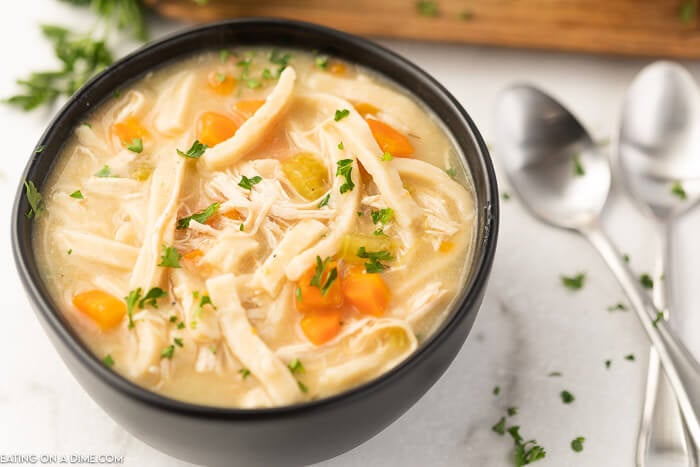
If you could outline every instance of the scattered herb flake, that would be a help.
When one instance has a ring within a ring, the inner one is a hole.
[[[652,289],[654,285],[653,279],[651,278],[649,274],[644,273],[640,276],[639,281],[643,288],[648,289]]]
[[[131,142],[131,144],[129,144],[125,147],[130,151],[136,153],[141,153],[143,150],[143,143],[142,138],[134,138]]]
[[[344,145],[342,141],[340,142],[339,142],[337,147],[338,147],[339,150],[344,150]]]
[[[295,292],[295,296],[297,301],[301,301],[302,299],[302,291],[300,287],[296,287]]]
[[[505,434],[506,426],[506,419],[507,418],[503,417],[493,426],[492,427],[492,431],[500,435],[504,435]]]
[[[393,219],[394,213],[393,209],[389,208],[386,208],[375,211],[371,211],[371,217],[373,224],[378,224],[387,225]]]
[[[290,362],[288,366],[291,372],[294,373],[304,373],[305,369],[301,361],[297,358],[296,358]]]
[[[504,201],[507,201],[511,199],[511,194],[510,196],[509,192],[504,191],[501,195],[501,199]]]
[[[30,210],[26,213],[26,217],[30,219],[38,217],[45,209],[45,207],[41,193],[38,190],[33,182],[33,181],[24,180],[25,191],[25,195],[30,206]]]
[[[563,376],[561,372],[557,371],[553,371],[548,374],[548,377],[559,377]]]
[[[322,55],[315,57],[315,64],[319,69],[326,70],[328,67],[329,60],[327,56]]]
[[[216,214],[220,206],[221,203],[215,202],[203,210],[195,213],[189,216],[179,219],[176,226],[177,229],[184,229],[188,228],[191,221],[193,220],[201,224],[206,223],[212,216]]]
[[[624,262],[629,263],[630,261],[630,255],[628,254],[624,254],[623,257],[622,256]]]
[[[185,152],[184,152],[179,149],[176,150],[177,154],[183,157],[193,159],[199,159],[205,152],[208,146],[202,143],[198,140],[195,140],[190,148]]]
[[[624,357],[624,359],[630,361],[635,361],[635,355],[633,354],[629,354]]]
[[[165,358],[172,359],[175,350],[175,346],[171,344],[164,349],[162,350],[161,355],[160,353],[161,358]]]
[[[605,361],[605,365],[606,369],[610,369],[611,368],[612,360],[608,359],[606,360]]]
[[[572,403],[575,399],[574,395],[567,390],[563,390],[560,394],[563,403],[568,404]]]
[[[677,197],[681,200],[686,200],[687,198],[687,194],[685,190],[680,181],[676,181],[672,184],[671,189],[671,194],[672,194]]]
[[[659,322],[664,319],[664,315],[665,316],[663,311],[658,311],[656,316],[652,323],[653,327],[657,327]]]
[[[515,407],[508,407],[507,409],[507,413],[509,417],[511,417],[517,415],[518,411],[519,410]]]
[[[455,178],[456,178],[457,174],[457,170],[454,168],[450,167],[450,168],[445,169],[445,171],[450,177]]]
[[[249,369],[245,368],[241,368],[238,372],[239,372],[244,380],[248,378],[249,377],[251,373]]]
[[[108,165],[104,165],[100,170],[95,173],[94,172],[94,176],[102,178],[107,178],[112,177],[111,170],[109,166]]]
[[[79,190],[77,190],[75,191],[69,195],[71,198],[78,199],[84,199],[84,197],[81,191]]]
[[[585,169],[581,162],[580,157],[578,154],[573,157],[573,169],[574,175],[578,176],[582,176],[585,175]]]
[[[144,297],[139,300],[138,305],[142,310],[146,306],[150,306],[154,308],[158,308],[157,299],[162,298],[167,296],[167,292],[159,287],[153,287],[148,291]]]
[[[178,322],[177,329],[179,329],[180,330],[185,328],[186,326],[184,322],[180,322],[179,324]]]
[[[383,161],[389,161],[393,160],[393,158],[392,154],[386,151],[382,154],[381,159]]]
[[[184,343],[182,338],[176,337],[173,340],[174,344],[178,346],[179,347],[184,347]]]
[[[261,182],[262,181],[262,177],[258,176],[254,176],[250,178],[249,178],[244,175],[243,175],[241,180],[238,185],[239,186],[245,189],[250,190],[251,190],[253,186]]]
[[[582,437],[578,437],[571,441],[571,447],[573,451],[577,452],[581,452],[583,449],[583,444],[586,438]]]
[[[162,251],[161,262],[157,265],[162,267],[181,268],[179,261],[183,256],[173,247],[169,247],[165,245],[162,245]]]
[[[497,396],[499,395],[501,390],[500,386],[495,386],[492,391],[493,395]]]
[[[41,145],[37,147],[35,151],[35,154],[39,154],[43,152],[45,148],[45,146],[43,145]]]
[[[68,255],[71,255],[73,251],[72,249],[69,249],[67,252]]]
[[[115,363],[115,362],[111,354],[107,354],[103,359],[102,361],[104,365],[108,367],[112,367]]]
[[[356,255],[361,258],[370,260],[364,264],[367,273],[378,273],[383,271],[389,267],[379,261],[389,261],[394,259],[394,258],[389,251],[383,250],[372,252],[368,252],[363,245],[358,250]]]
[[[297,380],[298,386],[301,391],[301,392],[306,393],[308,392],[308,390],[307,386],[303,383],[301,381]]]
[[[580,273],[576,275],[569,277],[561,275],[562,284],[567,288],[571,290],[577,290],[581,289],[584,285],[585,281],[585,273]]]
[[[322,199],[319,204],[318,207],[319,209],[323,207],[328,205],[330,197],[330,193],[327,193]]]
[[[613,312],[614,311],[626,311],[627,309],[626,305],[620,302],[617,303],[617,304],[607,307],[607,311]]]
[[[136,289],[129,292],[128,296],[124,298],[127,304],[128,326],[129,330],[134,328],[133,313],[134,308],[136,307],[141,297],[142,290],[140,287]]]
[[[353,159],[343,159],[338,161],[337,162],[337,167],[336,176],[343,176],[345,179],[345,183],[339,187],[340,193],[343,194],[354,189],[355,185],[353,181],[351,176],[353,165]]]
[[[349,116],[350,112],[349,109],[343,109],[341,110],[336,110],[334,115],[334,119],[336,122],[341,120]]]

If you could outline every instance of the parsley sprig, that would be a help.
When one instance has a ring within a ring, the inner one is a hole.
[[[393,255],[388,250],[383,250],[372,252],[367,251],[365,247],[363,246],[358,249],[357,254],[358,258],[368,259],[369,261],[365,263],[365,269],[367,273],[378,273],[383,271],[389,267],[381,262],[384,261],[390,261],[394,259]]]
[[[203,224],[207,222],[209,218],[216,214],[220,206],[220,203],[216,202],[207,207],[206,209],[197,212],[189,216],[179,219],[176,226],[177,229],[184,229],[188,228],[191,221],[195,221],[201,224]]]
[[[353,165],[353,159],[343,159],[338,161],[337,162],[337,167],[336,176],[343,176],[345,179],[345,183],[341,185],[339,189],[341,194],[348,192],[353,190],[355,186],[351,176]]]
[[[314,273],[310,281],[310,285],[319,288],[323,297],[325,296],[332,285],[338,277],[338,272],[337,267],[333,267],[330,271],[326,272],[331,258],[327,256],[325,260],[321,260],[320,256],[316,256],[316,265]]]

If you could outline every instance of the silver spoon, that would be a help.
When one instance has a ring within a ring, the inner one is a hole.
[[[700,99],[697,85],[690,74],[679,65],[668,62],[657,62],[643,69],[628,90],[622,112],[618,149],[620,164],[627,188],[632,197],[654,224],[658,237],[654,278],[665,278],[654,282],[654,303],[659,310],[674,309],[669,288],[673,281],[669,279],[672,272],[670,243],[674,220],[700,199]],[[653,346],[650,353],[646,390],[636,453],[637,466],[654,465],[671,465],[697,466],[697,447],[688,445],[687,429],[682,423],[676,402],[665,377],[659,379],[659,358]],[[674,311],[675,329],[681,329],[680,325],[678,312]]]
[[[517,85],[504,91],[497,104],[497,149],[513,189],[523,203],[533,214],[551,225],[580,233],[590,241],[607,263],[627,295],[659,357],[687,424],[689,432],[696,445],[700,445],[700,365],[666,324],[665,320],[657,320],[659,312],[600,227],[599,219],[608,195],[611,177],[609,161],[598,149],[582,125],[560,103],[532,86]]]

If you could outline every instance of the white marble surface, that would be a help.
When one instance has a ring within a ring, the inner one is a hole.
[[[536,466],[629,466],[632,462],[646,363],[646,341],[633,313],[608,313],[605,307],[623,299],[622,292],[593,250],[581,238],[540,225],[526,214],[514,199],[502,205],[501,232],[498,252],[485,302],[470,338],[451,367],[423,399],[384,432],[358,448],[322,465],[331,466],[399,465],[404,466],[509,466],[512,443],[489,430],[508,406],[517,406],[521,411],[513,420],[526,438],[535,438],[547,449],[547,458]],[[33,453],[84,453],[125,455],[125,466],[171,466],[183,464],[139,442],[112,421],[81,389],[52,349],[28,305],[10,257],[9,228],[0,229],[0,296],[3,317],[0,321],[0,454]],[[648,61],[409,42],[381,41],[430,72],[459,99],[478,124],[488,142],[492,132],[493,104],[499,91],[514,81],[530,81],[550,91],[569,105],[598,138],[612,136],[624,91],[631,78]],[[0,97],[14,92],[13,78],[52,62],[49,47],[40,39],[37,22],[58,22],[89,28],[90,17],[52,0],[27,0],[3,6],[4,23],[0,31]],[[0,208],[6,223],[24,163],[51,115],[41,110],[28,115],[0,105]],[[700,213],[692,213],[680,224],[676,238],[676,273],[672,281],[679,305],[677,312],[686,315],[684,330],[699,351],[700,318],[692,316],[700,278],[700,249],[695,232],[700,228]],[[649,227],[619,191],[613,193],[604,224],[621,250],[630,254],[636,271],[650,271],[654,244]],[[586,271],[589,277],[584,290],[573,294],[559,286],[559,275]],[[587,437],[583,453],[575,454],[568,442],[578,435]],[[575,403],[563,406],[558,395],[563,388],[575,394]],[[157,23],[154,36],[179,28],[183,25]],[[697,78],[700,74],[700,62],[686,64]],[[623,360],[631,352],[637,356],[636,363]],[[552,371],[562,371],[562,378],[546,377]],[[498,398],[491,394],[495,384],[502,388]],[[606,370],[603,361],[613,359],[612,369]]]

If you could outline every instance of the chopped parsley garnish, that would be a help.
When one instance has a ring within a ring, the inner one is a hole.
[[[612,362],[612,360],[608,359],[604,361],[606,369],[610,369]]]
[[[298,386],[301,391],[301,392],[306,393],[308,392],[308,388],[305,384],[298,380],[297,381]]]
[[[290,362],[288,366],[291,372],[294,373],[304,373],[305,369],[303,365],[299,359],[295,358],[292,362]]]
[[[336,176],[343,176],[345,179],[345,183],[340,186],[340,193],[343,194],[354,189],[355,185],[351,178],[353,159],[343,159],[338,161],[337,162],[337,167]]]
[[[38,217],[45,209],[45,207],[41,193],[38,190],[33,182],[25,180],[24,182],[25,190],[25,195],[30,206],[30,210],[26,213],[26,217],[30,219]]]
[[[185,152],[184,152],[179,149],[176,150],[177,154],[183,157],[193,159],[199,159],[205,152],[208,146],[202,143],[198,140],[195,140],[190,148]]]
[[[162,251],[161,262],[157,265],[162,267],[181,268],[179,261],[183,256],[173,247],[167,247],[166,245],[162,245]]]
[[[111,170],[109,166],[108,165],[104,165],[101,169],[94,174],[94,176],[102,178],[107,178],[112,177]]]
[[[287,66],[292,57],[291,53],[284,53],[273,49],[269,55],[269,60],[271,63],[283,66]]]
[[[451,178],[455,178],[457,175],[457,171],[456,169],[451,167],[452,168],[449,168],[445,169],[445,171]]]
[[[215,202],[203,210],[195,213],[189,216],[179,219],[176,226],[177,229],[184,229],[188,228],[191,221],[193,220],[201,224],[206,223],[218,210],[221,203]]]
[[[389,208],[385,208],[377,211],[371,211],[371,216],[373,224],[378,224],[387,225],[393,218],[394,213],[393,209]]]
[[[162,289],[158,287],[152,287],[146,294],[143,298],[139,300],[138,306],[142,309],[146,306],[150,306],[154,308],[158,308],[157,301],[160,298],[166,297],[167,293]]]
[[[509,417],[511,417],[517,415],[518,411],[519,410],[515,407],[508,407],[507,409],[507,413]]]
[[[210,352],[215,355],[216,355],[217,349],[215,345],[211,345],[209,348]]]
[[[574,395],[567,390],[563,390],[560,394],[563,403],[568,404],[572,403],[575,399]]]
[[[583,449],[583,444],[586,438],[582,437],[578,437],[571,441],[571,447],[573,451],[577,452],[581,452]]]
[[[129,330],[130,329],[134,328],[133,313],[134,308],[136,307],[141,297],[141,293],[142,289],[137,287],[137,289],[130,291],[127,297],[124,298],[127,304],[128,326]]]
[[[664,315],[665,316],[663,311],[658,311],[656,316],[652,323],[653,326],[656,327],[660,321],[664,319]]]
[[[162,350],[161,355],[160,353],[161,358],[165,358],[172,359],[175,350],[175,346],[171,344],[164,349]]]
[[[243,232],[245,228],[244,224],[242,222],[239,226],[239,231]]]
[[[169,320],[172,324],[173,323],[177,322],[177,316],[173,315],[172,314],[169,318]]]
[[[416,9],[419,15],[427,17],[435,17],[439,16],[439,11],[437,3],[435,0],[421,0],[416,3]]]
[[[493,426],[492,427],[492,431],[493,431],[500,435],[504,435],[505,434],[506,426],[506,419],[507,418],[503,417]]]
[[[635,361],[635,355],[633,354],[629,354],[624,357],[624,358],[629,361]]]
[[[507,201],[511,199],[511,195],[509,194],[510,193],[505,191],[501,193],[501,198],[503,201]]]
[[[239,372],[244,380],[248,378],[249,377],[251,373],[249,369],[245,368],[241,368],[238,372]]]
[[[334,119],[335,121],[339,121],[349,116],[350,112],[349,109],[343,109],[341,110],[336,110],[334,115]]]
[[[553,371],[548,374],[548,377],[561,377],[562,375],[562,373],[558,371]]]
[[[652,289],[654,285],[653,279],[651,278],[649,274],[644,273],[640,276],[639,281],[643,288],[648,289]]]
[[[571,290],[577,290],[581,289],[584,285],[585,281],[585,273],[580,273],[576,275],[569,277],[565,276],[561,276],[561,280],[563,285],[567,288]]]
[[[328,205],[330,197],[330,192],[323,197],[318,206],[319,209],[323,207]]]
[[[336,266],[328,272],[326,272],[327,267],[331,257],[326,257],[326,259],[322,261],[319,255],[316,258],[316,265],[314,273],[310,281],[310,285],[319,288],[323,297],[325,296],[332,285],[338,277],[338,271]]]
[[[72,198],[77,199],[84,199],[84,197],[81,191],[79,190],[77,190],[70,194],[71,199]]]
[[[295,290],[295,296],[297,301],[302,301],[302,291],[300,287],[296,287]]]
[[[141,153],[143,150],[143,143],[142,138],[134,138],[131,142],[131,143],[126,145],[126,148],[130,151],[136,153]]]
[[[364,246],[363,246],[358,248],[357,255],[359,258],[368,259],[369,261],[364,264],[367,273],[378,273],[388,268],[389,267],[384,264],[379,261],[389,261],[394,259],[394,258],[389,251],[383,250],[372,252],[367,252]]]
[[[500,394],[500,390],[501,390],[500,386],[495,386],[492,391],[493,395],[498,396]]]
[[[626,305],[620,302],[617,303],[617,304],[607,307],[607,311],[613,312],[614,311],[625,311],[627,310]]]
[[[671,193],[675,196],[679,198],[681,200],[686,200],[687,198],[687,194],[680,181],[676,181],[672,184],[671,189]]]
[[[112,367],[115,363],[115,362],[111,354],[107,354],[103,359],[102,361],[104,365],[108,367]]]
[[[339,150],[344,150],[344,145],[342,141],[340,142],[339,142],[337,147],[338,147]]]
[[[573,169],[574,175],[578,176],[582,176],[585,175],[585,170],[580,160],[580,156],[578,154],[573,157]]]
[[[389,161],[393,160],[393,156],[388,152],[386,151],[382,154],[381,159],[383,161]]]
[[[327,69],[329,60],[327,56],[317,56],[315,59],[315,66],[323,70]]]
[[[199,298],[199,302],[197,304],[195,308],[195,315],[199,317],[200,315],[201,317],[203,307],[208,304],[214,306],[213,303],[208,295],[202,295],[200,298],[198,292],[194,292],[192,296],[196,299]]]
[[[183,339],[178,337],[175,337],[173,340],[175,345],[176,345],[179,347],[184,347]]]
[[[241,180],[238,185],[239,186],[245,189],[250,190],[251,190],[253,186],[261,182],[262,181],[262,177],[258,176],[254,176],[250,178],[249,178],[244,175],[243,175]]]
[[[629,263],[630,261],[630,256],[628,254],[624,254],[623,257],[622,256],[624,262]]]
[[[186,326],[184,322],[180,322],[179,324],[178,322],[177,329],[179,329],[180,330],[185,328]]]
[[[69,255],[71,255],[73,251],[72,248],[68,250],[67,253]]]

